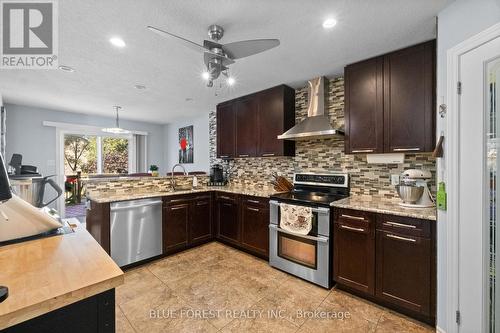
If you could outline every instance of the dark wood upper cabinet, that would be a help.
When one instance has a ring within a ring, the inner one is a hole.
[[[263,257],[268,258],[269,254],[269,200],[253,197],[243,196],[241,206],[241,239],[242,245],[250,251],[255,253]]]
[[[435,40],[410,47],[368,60],[349,65],[345,69],[345,112],[346,130],[345,153],[362,153],[429,152],[433,150],[435,141]]]
[[[375,225],[374,217],[367,213],[342,209],[336,211],[334,226],[334,280],[339,283],[368,295],[375,295],[375,239],[374,235]]]
[[[280,135],[295,125],[295,91],[287,86],[279,86],[274,88],[264,91],[259,94],[258,130],[259,140],[258,152],[257,156],[265,157],[272,156],[295,156],[295,141],[281,140],[277,139],[277,135]]]
[[[284,85],[276,87],[222,103],[217,106],[217,156],[221,158],[232,158],[284,156],[295,156],[295,142],[277,139],[278,135],[282,134],[295,125],[295,90]]]
[[[383,100],[383,58],[380,57],[345,67],[345,124],[346,128],[345,145],[346,153],[383,153],[384,147],[384,141],[383,123],[384,119]]]
[[[234,158],[236,153],[235,120],[235,112],[233,112],[233,103],[226,103],[217,106],[216,116],[217,130],[217,157],[222,158]]]
[[[257,153],[257,146],[258,138],[256,134],[257,132],[258,110],[258,99],[250,97],[238,100],[233,105],[234,110],[236,113],[236,157],[255,157]]]
[[[192,202],[190,221],[189,234],[189,244],[196,244],[205,242],[211,239],[213,235],[212,228],[212,205],[211,194],[207,195],[195,196]]]
[[[166,204],[163,210],[163,243],[164,253],[170,253],[187,247],[188,243],[188,232],[189,216],[190,204],[189,200],[181,200]]]
[[[385,152],[428,152],[434,149],[435,127],[435,41],[432,41],[392,53],[384,57],[384,112]]]

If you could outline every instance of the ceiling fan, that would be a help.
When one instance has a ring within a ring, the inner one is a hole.
[[[204,40],[202,45],[171,33],[152,26],[147,26],[148,29],[162,36],[173,37],[183,42],[187,47],[204,53],[204,62],[206,67],[206,71],[203,76],[207,81],[207,87],[213,87],[213,81],[219,77],[221,73],[228,78],[228,84],[235,81],[229,75],[228,65],[234,64],[235,60],[266,51],[279,45],[280,41],[277,39],[258,39],[241,41],[225,44],[220,44],[219,41],[223,36],[225,30],[220,26],[215,24],[208,27],[208,35],[211,40]]]

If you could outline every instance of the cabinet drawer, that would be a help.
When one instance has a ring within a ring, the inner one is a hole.
[[[376,226],[377,230],[383,230],[389,232],[394,232],[403,235],[423,237],[430,237],[431,234],[430,229],[430,223],[434,223],[431,221],[423,220],[400,216],[379,214],[377,217],[377,221]]]
[[[346,209],[335,209],[335,222],[344,225],[349,226],[362,227],[366,227],[370,228],[374,224],[375,218],[373,214],[368,212],[356,210]]]
[[[248,196],[244,195],[246,196],[242,196],[242,203],[247,205],[251,205],[256,206],[254,205],[262,206],[266,206],[269,204],[269,200],[268,198],[252,196]]]
[[[222,192],[217,192],[216,195],[216,199],[219,200],[223,200],[236,202],[238,198],[238,196],[237,194]]]

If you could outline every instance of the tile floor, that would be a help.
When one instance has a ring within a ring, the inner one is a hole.
[[[116,289],[116,317],[117,331],[122,333],[137,332],[276,332],[284,333],[291,332],[433,332],[433,328],[336,289],[326,290],[272,268],[264,261],[219,243],[213,242],[194,249],[129,270],[125,275],[125,284]]]

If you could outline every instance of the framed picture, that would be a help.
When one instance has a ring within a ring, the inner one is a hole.
[[[187,126],[179,129],[179,163],[193,163],[193,125]]]

